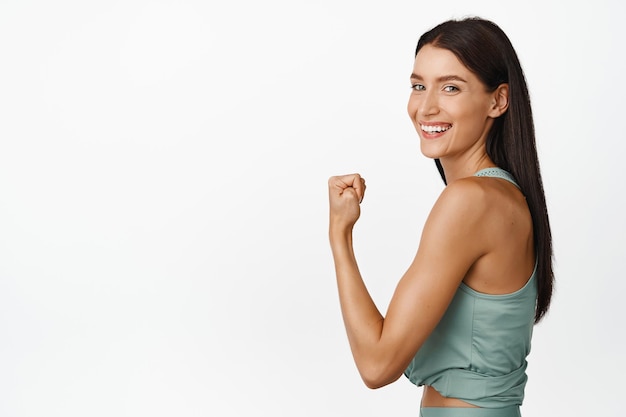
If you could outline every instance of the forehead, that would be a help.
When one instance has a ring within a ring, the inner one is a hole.
[[[446,49],[440,48],[430,45],[425,45],[420,50],[415,58],[414,69],[413,73],[423,78],[432,77],[439,77],[443,75],[447,76],[452,75],[462,76],[465,79],[475,77],[473,73],[450,51]]]

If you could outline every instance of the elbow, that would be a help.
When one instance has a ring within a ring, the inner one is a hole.
[[[372,389],[376,389],[381,388],[399,379],[402,373],[390,373],[388,367],[387,369],[379,367],[373,367],[369,369],[361,371],[360,374],[363,381],[367,388]]]
[[[370,379],[363,377],[363,381],[367,388],[374,390],[385,386],[388,383],[383,383],[382,381],[373,379]]]
[[[359,354],[355,356],[355,362],[362,380],[368,389],[379,389],[396,381],[402,376],[412,357],[407,360],[402,360],[404,355],[396,349],[386,348],[377,348],[358,352]]]

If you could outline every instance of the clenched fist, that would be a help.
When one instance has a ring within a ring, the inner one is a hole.
[[[347,228],[352,228],[360,216],[360,204],[364,197],[366,187],[364,179],[358,174],[349,174],[351,175],[333,176],[328,180],[329,191],[330,219],[330,227]]]

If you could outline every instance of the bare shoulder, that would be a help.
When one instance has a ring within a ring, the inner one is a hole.
[[[474,178],[463,178],[450,184],[443,190],[432,209],[430,221],[441,217],[445,218],[446,222],[461,223],[466,225],[470,222],[480,220],[489,209],[489,202],[493,197],[490,188]]]
[[[443,234],[460,245],[470,244],[478,251],[473,255],[480,256],[494,249],[494,245],[501,243],[512,230],[511,225],[522,226],[526,229],[532,228],[527,204],[524,197],[514,185],[498,178],[467,177],[453,182],[444,189],[434,205],[424,228],[424,232],[429,239],[440,239]]]
[[[447,187],[433,209],[434,217],[448,218],[447,233],[455,233],[457,241],[474,248],[471,254],[475,257],[471,267],[463,279],[466,284],[480,292],[494,294],[506,294],[517,290],[523,286],[532,272],[534,261],[533,226],[530,211],[524,195],[515,185],[503,179],[491,177],[473,177],[456,181]]]
[[[491,177],[468,177],[456,181],[447,186],[441,194],[432,210],[455,211],[470,216],[467,220],[488,214],[490,218],[500,214],[509,215],[516,207],[523,212],[528,208],[524,197],[517,187],[505,180]]]
[[[466,271],[476,259],[485,253],[485,247],[481,243],[484,232],[485,219],[487,218],[489,209],[488,197],[489,191],[484,185],[472,179],[462,179],[449,184],[442,192],[433,207],[424,226],[417,256],[427,262],[438,258],[438,263],[444,262],[448,263],[453,259],[462,263],[454,280],[460,280]]]

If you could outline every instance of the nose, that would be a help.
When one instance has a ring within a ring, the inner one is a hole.
[[[420,96],[418,108],[418,114],[423,117],[433,115],[439,112],[437,92],[431,89],[423,92]]]

